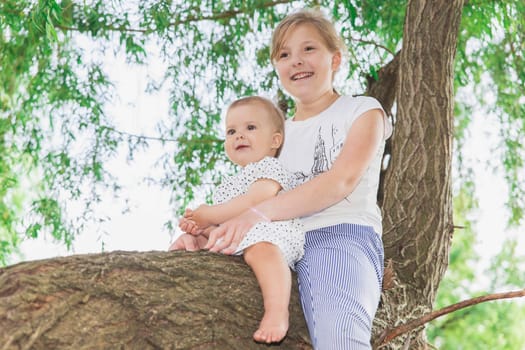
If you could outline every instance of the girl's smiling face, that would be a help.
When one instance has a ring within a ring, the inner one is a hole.
[[[275,156],[277,150],[281,145],[283,138],[281,133],[277,131],[271,116],[267,110],[261,105],[257,103],[249,103],[231,107],[228,111],[226,117],[226,134],[224,147],[228,158],[234,163],[244,167],[248,164],[262,160],[265,156]]]
[[[315,27],[309,24],[300,24],[290,29],[283,39],[283,44],[281,48],[277,53],[275,64],[276,71],[283,86],[286,91],[295,98],[303,103],[307,103],[315,100],[324,94],[333,90],[333,80],[334,72],[338,69],[341,62],[341,53],[338,51],[334,52],[330,52],[323,38]]]

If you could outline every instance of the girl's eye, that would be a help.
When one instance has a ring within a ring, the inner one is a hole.
[[[254,125],[248,125],[247,128],[249,130],[255,130],[256,128],[256,126]]]
[[[288,53],[284,52],[281,52],[279,55],[279,59],[280,59],[288,57]]]
[[[315,49],[313,46],[307,46],[306,48],[305,46],[305,51],[311,51]]]
[[[228,129],[226,132],[227,135],[233,135],[235,134],[235,130],[233,129]]]

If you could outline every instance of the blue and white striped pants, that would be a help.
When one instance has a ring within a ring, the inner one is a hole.
[[[305,253],[303,257],[296,265],[298,276],[301,301],[314,350],[358,350],[371,349],[370,341],[372,323],[380,298],[384,264],[384,256],[381,238],[371,227],[351,224],[341,224],[306,232]]]

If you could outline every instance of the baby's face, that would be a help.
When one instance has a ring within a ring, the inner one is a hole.
[[[267,156],[275,156],[277,150],[281,144],[282,140],[281,134],[277,132],[269,114],[263,107],[256,103],[251,103],[234,106],[230,108],[226,116],[226,126],[225,149],[228,158],[233,162],[243,167],[250,163],[257,162]]]

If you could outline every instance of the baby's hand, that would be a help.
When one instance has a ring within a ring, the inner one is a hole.
[[[211,206],[204,204],[203,204],[191,212],[191,214],[187,216],[185,215],[186,218],[191,218],[191,219],[200,229],[204,229],[212,225],[213,225],[213,223],[209,221],[210,214],[209,214],[211,210],[213,210]]]
[[[179,220],[179,228],[184,232],[193,235],[198,235],[200,234],[202,230],[200,230],[194,221],[185,217],[184,217]]]
[[[191,219],[193,214],[193,210],[189,208],[186,208],[183,216],[185,217],[183,218]]]

